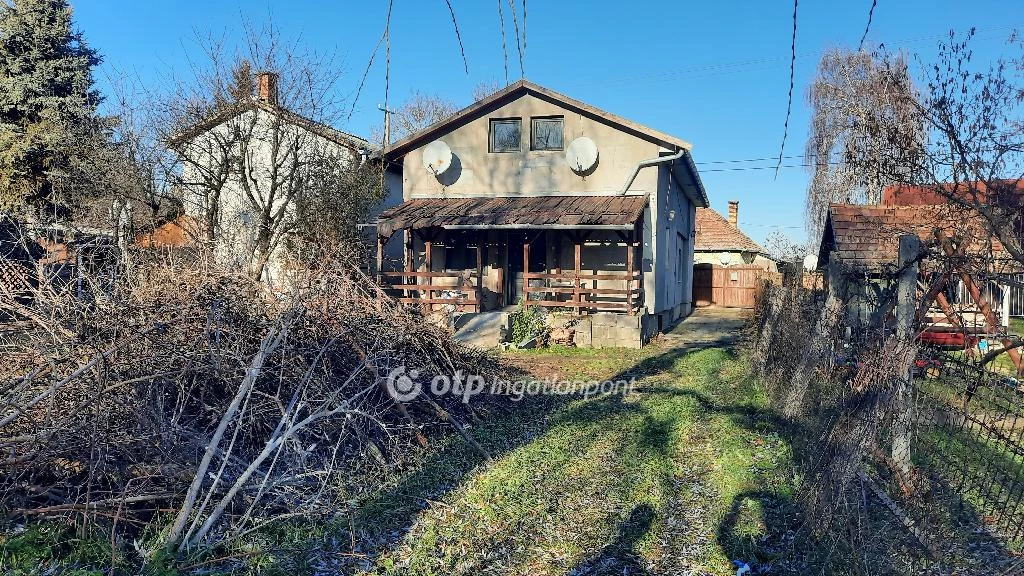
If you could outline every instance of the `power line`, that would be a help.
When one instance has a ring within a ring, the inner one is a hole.
[[[769,157],[745,159],[730,159],[724,160],[702,161],[695,161],[695,163],[699,165],[708,164],[717,164],[740,163],[767,161],[774,161],[778,158],[774,156],[773,157]],[[789,155],[783,157],[786,159],[790,159],[803,158],[803,155]]]
[[[858,48],[858,52],[862,51],[864,43],[868,34],[872,22],[873,14],[877,4],[877,0],[873,0],[869,11],[867,23],[859,44]]]
[[[646,81],[657,82],[666,82],[675,80],[711,77],[728,74],[759,72],[775,69],[785,63],[785,57],[775,57],[724,63],[717,63],[680,69],[669,72],[662,72],[613,77],[608,77],[600,81],[585,81],[567,82],[560,85],[569,87],[610,86],[629,84]],[[941,34],[919,36],[886,42],[887,47],[904,47],[947,38],[948,32]],[[1000,37],[1001,33],[1019,28],[1022,24],[1018,25],[979,27],[975,39]],[[800,61],[819,57],[820,53],[816,51],[809,51],[804,53],[798,53],[796,59]]]
[[[813,164],[804,163],[800,164],[790,164],[784,165],[780,164],[775,166],[750,166],[726,168],[701,169],[700,173],[719,172],[727,172],[761,170],[766,170],[775,169],[777,175],[778,169],[787,168],[803,168],[825,164],[823,163],[817,163]],[[840,164],[837,162],[830,162],[826,164],[833,165]]]
[[[781,167],[785,144],[788,136],[788,124],[791,116],[792,98],[794,87],[795,73],[796,51],[797,17],[798,0],[794,0],[793,19],[793,26],[791,44],[790,76],[789,85],[787,109],[784,125],[784,132],[776,167],[775,176],[777,179],[778,169]]]

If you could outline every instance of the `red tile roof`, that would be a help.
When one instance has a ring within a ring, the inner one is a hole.
[[[196,238],[200,238],[201,224],[189,216],[183,215],[158,227],[151,232],[138,235],[136,239],[136,245],[145,248],[175,248],[196,246]]]
[[[893,206],[834,204],[830,206],[819,255],[819,265],[824,265],[831,261],[838,261],[848,266],[867,271],[877,271],[888,265],[895,265],[898,259],[899,235],[917,234],[924,244],[935,244],[935,230],[941,230],[949,236],[968,242],[969,252],[977,254],[993,254],[998,258],[1003,252],[1002,244],[990,236],[979,216],[973,211],[949,205],[925,205]]]
[[[625,229],[635,224],[642,215],[647,203],[647,196],[547,196],[541,197],[487,198],[438,198],[410,200],[381,212],[378,221],[378,234],[388,237],[398,230],[410,228],[416,229],[451,226],[542,228],[546,227],[565,226],[585,228],[589,226],[613,226]]]
[[[724,217],[712,209],[708,208],[696,208],[696,218],[695,251],[719,252],[728,251],[750,252],[767,255],[767,251],[762,247],[727,221]]]

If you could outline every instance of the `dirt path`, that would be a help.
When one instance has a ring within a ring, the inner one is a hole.
[[[668,333],[661,335],[665,346],[692,346],[696,345],[719,346],[728,346],[734,344],[742,334],[742,329],[751,311],[745,309],[733,308],[710,307],[696,309],[691,315],[684,319]]]
[[[419,474],[424,484],[406,484],[377,509],[392,509],[411,498],[418,504],[414,515],[393,531],[402,535],[368,566],[370,574],[427,574],[650,575],[734,575],[731,559],[778,555],[768,530],[786,532],[789,521],[778,511],[789,509],[792,487],[790,449],[739,360],[728,348],[742,332],[744,312],[726,309],[702,309],[643,350],[549,349],[506,353],[506,359],[542,378],[636,378],[636,387],[630,394],[571,399],[554,406],[520,409],[475,426],[473,434],[494,456],[493,462],[472,464],[444,487],[437,485],[435,472]],[[442,467],[461,459],[462,446],[455,444],[434,460]]]

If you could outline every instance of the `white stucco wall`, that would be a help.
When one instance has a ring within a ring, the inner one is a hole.
[[[220,192],[219,203],[220,215],[214,252],[220,264],[242,270],[246,267],[255,242],[260,211],[267,209],[277,212],[284,206],[285,214],[293,207],[288,204],[289,187],[298,183],[283,176],[305,167],[311,160],[333,157],[344,163],[359,162],[358,153],[352,149],[295,125],[281,120],[278,116],[256,108],[236,116],[180,145],[182,192],[186,214],[203,222],[210,208],[205,190],[209,190],[211,176],[223,165],[231,162],[234,166]],[[272,283],[279,282],[287,258],[282,246],[277,246],[264,272],[264,279]],[[244,175],[232,158],[244,158],[248,171]],[[245,183],[255,199],[247,198]],[[301,188],[292,194],[292,204],[296,194],[302,194]]]

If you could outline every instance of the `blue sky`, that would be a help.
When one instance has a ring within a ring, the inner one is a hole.
[[[601,0],[527,0],[525,67],[526,78],[607,110],[690,141],[714,209],[725,212],[728,200],[740,200],[740,227],[758,242],[777,228],[798,242],[804,240],[804,197],[808,176],[804,167],[783,168],[775,179],[772,161],[733,162],[777,156],[781,142],[788,90],[792,3],[787,1],[652,2]],[[299,41],[313,51],[334,56],[347,70],[339,89],[351,100],[372,50],[382,31],[388,3],[383,0],[337,1],[144,0],[72,0],[77,26],[105,58],[97,77],[101,90],[108,91],[111,73],[128,74],[139,84],[155,86],[174,78],[191,78],[189,67],[204,60],[196,37],[210,34],[239,45],[244,20],[259,25],[272,21],[286,39]],[[490,1],[452,0],[468,58],[469,72],[465,73],[445,0],[395,0],[391,36],[391,102],[398,103],[415,90],[436,94],[462,105],[469,104],[474,85],[505,79],[497,3]],[[867,42],[932,58],[938,40],[952,29],[979,28],[974,46],[976,57],[985,61],[1007,51],[1006,40],[1015,27],[1024,30],[1024,3],[1016,0],[878,0]],[[804,0],[799,4],[795,87],[789,133],[783,165],[800,165],[809,116],[805,93],[822,51],[833,46],[856,47],[864,30],[871,0]],[[378,58],[348,125],[336,127],[364,136],[382,119],[376,108],[384,97],[383,59]],[[509,81],[520,78],[512,21],[505,2],[505,22],[509,47]]]

